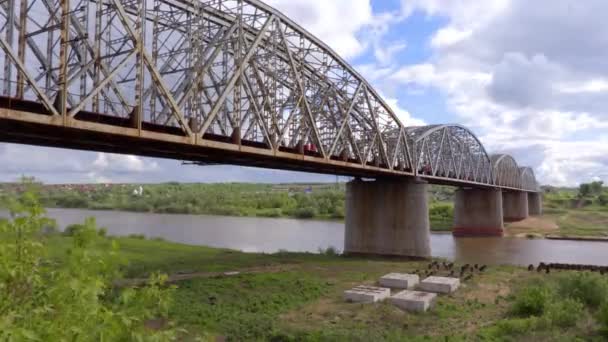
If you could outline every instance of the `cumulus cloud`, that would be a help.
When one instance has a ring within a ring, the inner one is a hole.
[[[96,158],[92,164],[93,168],[94,169],[99,172],[130,173],[136,173],[156,171],[159,167],[157,162],[152,160],[146,159],[131,155],[123,155],[102,153],[98,153]]]
[[[370,0],[343,0],[321,1],[297,0],[270,0],[266,2],[281,11],[304,28],[321,39],[342,56],[346,58],[357,56],[365,50],[367,45],[359,36],[360,30],[373,22],[373,15]],[[347,18],[347,20],[336,20],[336,18]]]
[[[598,177],[607,180],[606,141],[600,139],[608,130],[608,28],[603,14],[608,12],[608,2],[597,0],[578,2],[564,0],[552,1],[550,6],[542,1],[506,0],[484,1],[402,0],[402,12],[405,17],[417,11],[446,18],[446,24],[429,38],[429,45],[433,50],[433,57],[426,62],[398,67],[391,72],[386,72],[385,82],[398,84],[415,89],[437,89],[445,95],[449,110],[458,115],[462,123],[471,127],[479,134],[490,151],[506,151],[515,155],[517,159],[534,167],[541,181],[558,185],[572,185]]]

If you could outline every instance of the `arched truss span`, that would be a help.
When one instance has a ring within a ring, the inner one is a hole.
[[[516,188],[520,188],[522,183],[521,178],[520,170],[518,164],[512,156],[504,154],[499,154],[495,155],[492,155],[490,159],[491,159],[493,168],[493,180],[495,185]]]
[[[25,98],[40,100],[53,114],[60,114],[56,104],[65,101],[69,116],[79,118],[84,111],[125,118],[139,116],[144,123],[173,128],[183,136],[205,135],[209,138],[235,138],[268,150],[302,152],[319,157],[338,159],[366,165],[370,164],[389,169],[396,167],[411,169],[403,127],[391,109],[367,82],[331,49],[278,11],[256,0],[71,0],[35,0],[29,2],[28,13],[37,13],[41,18],[28,16],[23,48],[26,55],[34,57],[25,67],[29,75],[25,89],[14,84],[24,80],[9,56],[0,61],[8,66],[8,78],[0,82],[1,92],[7,96],[25,92]],[[2,37],[2,48],[17,51],[16,33],[19,29],[19,0],[0,1],[0,26],[11,30],[10,39]],[[70,84],[66,92],[62,92],[63,70]],[[61,21],[64,11],[69,20]]]
[[[519,188],[529,191],[537,192],[540,188],[538,183],[536,180],[534,172],[532,168],[528,167],[521,167],[520,170],[521,187]]]
[[[458,125],[431,125],[433,126],[411,127],[406,128],[412,149],[417,173],[423,175],[438,177],[443,177],[481,183],[492,183],[492,165],[490,159],[483,146],[476,136],[465,127]]]
[[[329,47],[279,12],[257,0],[0,0],[0,106],[18,107],[21,116],[43,114],[27,120],[57,131],[57,138],[66,139],[58,127],[110,135],[129,141],[154,142],[160,144],[128,149],[144,155],[210,160],[216,162],[311,171],[335,172],[339,167],[340,174],[373,176],[409,176],[413,174],[456,181],[496,185],[492,163],[480,141],[466,128],[456,124],[405,128],[392,110],[366,81]],[[51,144],[124,152],[119,143],[56,141],[50,136]],[[532,187],[535,183],[533,173],[526,171],[521,176],[523,183]],[[50,144],[42,137],[34,136],[39,144]],[[21,137],[34,138],[25,132]]]

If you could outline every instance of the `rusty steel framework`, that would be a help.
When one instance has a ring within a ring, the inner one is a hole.
[[[523,169],[517,183],[510,169],[503,171],[503,162],[494,163],[473,133],[459,125],[404,127],[393,111],[371,86],[329,47],[279,12],[257,0],[0,0],[0,124],[1,140],[201,161],[228,163],[362,176],[417,176],[438,182],[507,187],[537,192],[538,187],[531,169]]]

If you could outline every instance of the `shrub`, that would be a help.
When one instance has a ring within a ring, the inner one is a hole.
[[[279,208],[272,208],[268,209],[260,209],[256,211],[256,216],[261,217],[274,217],[274,218],[283,216],[282,215],[282,210]]]
[[[546,316],[552,325],[558,326],[564,328],[575,326],[577,322],[583,314],[584,310],[584,306],[580,301],[569,298],[566,299],[554,301],[547,307]]]
[[[146,238],[144,234],[130,234],[126,237],[133,239],[145,240]]]
[[[608,206],[608,193],[603,193],[598,196],[598,203],[603,206]]]
[[[335,256],[340,255],[338,249],[332,246],[330,246],[326,248],[325,249],[321,248],[318,249],[319,254],[325,255],[328,256]]]
[[[562,297],[575,299],[587,306],[594,309],[606,302],[606,297],[608,294],[608,284],[600,274],[583,272],[581,273],[568,274],[558,279],[558,294]]]
[[[513,314],[521,317],[540,316],[544,313],[551,299],[552,295],[551,291],[548,287],[540,285],[532,285],[523,289],[516,295],[512,310]]]
[[[63,234],[63,235],[68,236],[73,236],[75,235],[84,228],[84,225],[80,224],[70,224],[64,229]]]
[[[123,264],[118,255],[118,245],[104,240],[105,248],[97,248],[99,236],[94,219],[87,219],[83,225],[74,225],[68,230],[73,238],[69,249],[53,267],[48,267],[47,256],[50,251],[46,239],[40,239],[38,233],[42,227],[51,221],[44,216],[44,210],[37,201],[37,195],[28,192],[12,203],[9,210],[15,219],[0,225],[0,230],[6,238],[0,239],[0,296],[2,300],[0,312],[0,341],[111,341],[176,340],[175,330],[152,331],[145,328],[144,321],[154,318],[166,318],[173,288],[166,289],[162,286],[167,276],[154,275],[146,287],[112,291],[112,281],[121,276],[119,267]]]
[[[316,209],[312,207],[306,207],[302,208],[297,208],[294,213],[294,214],[297,218],[308,219],[316,217],[318,213]]]
[[[600,307],[597,313],[596,318],[598,323],[600,327],[600,332],[606,337],[608,337],[608,302],[604,302]]]
[[[436,204],[438,205],[433,205],[429,210],[429,215],[432,217],[444,219],[451,219],[453,216],[454,210],[452,205],[442,204]]]

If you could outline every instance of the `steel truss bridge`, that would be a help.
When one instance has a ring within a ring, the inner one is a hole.
[[[460,125],[405,127],[387,104],[367,82],[328,46],[276,10],[256,0],[0,0],[0,141],[187,160],[377,178],[390,177],[420,177],[433,183],[480,187],[493,187],[534,192],[540,190],[531,168],[521,168],[509,155],[489,155],[473,133]]]

